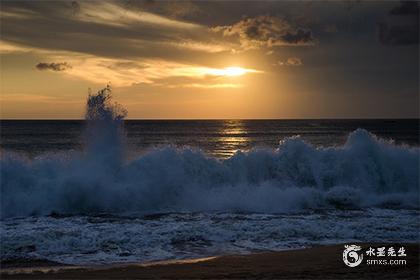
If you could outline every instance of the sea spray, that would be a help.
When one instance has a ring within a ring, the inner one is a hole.
[[[86,141],[85,150],[89,158],[93,161],[101,164],[103,168],[119,166],[121,163],[124,150],[123,122],[127,112],[122,106],[117,103],[112,103],[111,88],[109,85],[95,94],[89,94],[87,99],[86,112],[85,116],[87,128],[85,132],[86,136]]]
[[[111,102],[110,87],[88,97],[86,116],[87,126],[85,148],[83,152],[70,154],[65,157],[58,155],[49,155],[31,160],[6,153],[1,155],[1,218],[21,216],[38,216],[53,214],[80,214],[91,215],[104,214],[121,215],[181,211],[263,212],[268,213],[290,212],[332,208],[358,209],[369,207],[392,208],[419,208],[419,148],[402,146],[378,138],[365,130],[359,129],[350,134],[344,146],[323,148],[308,144],[299,137],[283,138],[277,150],[252,150],[248,152],[238,152],[229,159],[219,160],[208,156],[198,150],[189,148],[179,149],[170,147],[153,150],[130,161],[124,158],[124,143],[123,120],[126,112],[122,107]]]

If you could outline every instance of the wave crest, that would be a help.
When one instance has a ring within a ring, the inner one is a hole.
[[[347,143],[343,147],[316,148],[297,137],[285,139],[276,150],[256,150],[248,152],[239,152],[227,160],[219,160],[207,156],[198,150],[167,148],[152,151],[129,162],[92,161],[91,154],[76,153],[66,158],[57,155],[30,160],[10,154],[2,156],[0,169],[2,181],[1,211],[3,217],[37,215],[46,215],[53,212],[63,214],[149,212],[174,211],[242,211],[273,212],[296,211],[306,209],[338,207],[358,208],[363,207],[389,207],[418,208],[419,164],[419,149],[399,146],[381,140],[363,130],[357,130],[349,135]]]
[[[2,154],[0,163],[1,187],[1,217],[59,214],[93,214],[104,213],[117,214],[174,211],[231,211],[276,212],[299,211],[307,209],[382,207],[419,208],[419,148],[402,147],[381,139],[360,128],[350,134],[346,143],[340,147],[315,147],[296,137],[283,139],[276,150],[253,150],[249,152],[238,152],[228,160],[220,160],[207,156],[198,150],[188,148],[178,149],[169,147],[151,151],[131,161],[123,161],[124,143],[122,121],[125,113],[109,103],[108,90],[89,96],[87,114],[87,143],[85,152],[69,154],[65,157],[58,155],[43,156],[32,160],[7,153]]]

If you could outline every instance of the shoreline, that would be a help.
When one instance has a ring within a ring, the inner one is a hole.
[[[368,265],[364,262],[356,267],[348,267],[343,262],[342,256],[344,248],[344,244],[320,246],[303,249],[297,249],[272,252],[253,253],[245,255],[226,255],[195,259],[177,260],[169,260],[140,263],[132,263],[86,266],[77,266],[56,264],[43,266],[42,262],[24,267],[15,267],[1,268],[1,279],[8,279],[151,279],[253,279],[257,278],[272,279],[355,279],[380,277],[382,279],[416,279],[420,278],[419,260],[420,243],[357,243],[365,250],[370,247],[391,246],[404,246],[406,250],[406,265]]]

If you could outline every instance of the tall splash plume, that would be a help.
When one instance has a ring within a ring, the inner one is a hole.
[[[128,112],[119,104],[111,101],[112,97],[111,92],[111,88],[108,84],[104,89],[99,90],[96,94],[88,94],[85,119],[87,124],[86,135],[86,151],[89,159],[94,162],[100,164],[102,168],[119,166],[123,156],[123,150],[124,146],[123,139],[123,121]]]

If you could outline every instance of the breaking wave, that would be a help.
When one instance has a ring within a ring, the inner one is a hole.
[[[379,138],[362,129],[352,132],[343,146],[322,148],[310,145],[297,136],[282,140],[276,150],[254,150],[247,152],[238,152],[229,159],[219,160],[208,156],[198,150],[190,148],[179,149],[171,147],[153,150],[132,160],[125,160],[123,121],[126,112],[121,106],[111,103],[110,88],[105,89],[88,97],[86,118],[87,122],[85,150],[64,155],[46,155],[32,160],[15,154],[2,153],[0,163],[1,185],[1,217],[32,216],[55,214],[118,214],[187,211],[235,211],[274,213],[279,212],[302,211],[306,209],[335,208],[355,209],[369,207],[392,208],[419,208],[419,161],[420,151],[418,147],[399,146]]]

